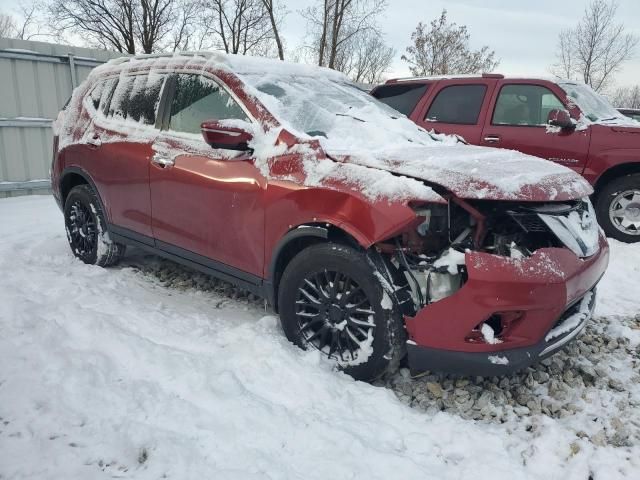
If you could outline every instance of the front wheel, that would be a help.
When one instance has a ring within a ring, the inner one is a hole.
[[[384,290],[372,266],[363,252],[338,244],[329,243],[313,245],[300,252],[288,265],[283,274],[279,289],[279,308],[282,327],[288,339],[303,349],[316,348],[346,373],[359,380],[371,381],[396,368],[404,352],[405,335],[401,316]]]
[[[70,191],[65,201],[64,212],[65,224],[68,242],[74,255],[85,263],[98,265],[106,267],[117,263],[124,254],[125,246],[114,242],[110,238],[105,228],[106,220],[96,193],[89,185],[83,184],[75,187]]]
[[[627,243],[640,242],[640,174],[631,174],[614,179],[604,186],[599,193],[596,202],[596,211],[600,225],[608,236]]]

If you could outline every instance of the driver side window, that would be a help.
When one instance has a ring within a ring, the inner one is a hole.
[[[546,125],[549,112],[554,109],[565,109],[565,107],[555,94],[545,87],[537,85],[531,85],[520,84],[516,85],[506,85],[502,87],[498,99],[496,103],[492,120],[492,125],[531,126],[542,126]]]
[[[202,121],[210,120],[238,119],[249,121],[245,113],[235,100],[215,81],[201,75],[193,74],[177,74],[175,92],[172,100],[169,125],[169,130],[187,133],[200,134]]]

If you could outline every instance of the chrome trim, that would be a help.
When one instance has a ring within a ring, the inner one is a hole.
[[[546,347],[539,355],[542,356],[548,353],[556,350],[560,348],[572,340],[585,328],[587,321],[591,319],[592,315],[590,311],[590,314],[586,316],[576,328],[564,337],[563,337],[558,341]]]

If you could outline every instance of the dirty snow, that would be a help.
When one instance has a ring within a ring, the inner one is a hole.
[[[617,447],[576,436],[580,429],[591,433],[594,418],[612,418],[619,409],[616,402],[637,402],[639,397],[628,362],[614,361],[619,378],[628,378],[629,392],[600,397],[585,410],[554,419],[541,414],[519,422],[518,416],[497,424],[468,420],[456,414],[408,408],[388,389],[357,382],[330,369],[314,352],[301,352],[285,340],[276,317],[259,307],[258,301],[196,287],[202,275],[183,273],[183,283],[163,284],[162,276],[146,273],[152,259],[132,250],[121,267],[107,269],[84,265],[73,258],[66,243],[61,215],[51,197],[37,196],[0,200],[0,221],[4,228],[0,245],[0,423],[0,478],[111,478],[222,478],[226,479],[345,478],[534,479],[564,478],[569,480],[638,478],[640,451],[637,441]],[[597,314],[615,317],[639,311],[636,305],[640,260],[638,247],[612,242],[612,267],[601,284]],[[640,344],[640,334],[621,320],[616,320],[620,334],[634,337],[633,344]]]

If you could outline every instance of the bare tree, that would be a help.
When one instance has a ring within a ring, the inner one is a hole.
[[[268,14],[271,25],[273,36],[277,47],[278,53],[278,57],[280,60],[284,60],[284,53],[283,44],[279,33],[279,29],[278,20],[279,18],[277,9],[274,6],[274,0],[261,0]]]
[[[357,39],[362,40],[367,33],[374,32],[379,35],[380,30],[376,21],[387,5],[386,0],[321,0],[315,5],[306,9],[302,13],[307,20],[308,28],[311,33],[311,44],[309,48],[317,60],[318,65],[344,71],[350,63],[351,58],[350,53]]]
[[[171,49],[174,45],[182,43],[187,31],[177,32],[181,27],[186,28],[181,22],[185,20],[181,12],[189,0],[52,0],[48,7],[49,21],[57,26],[59,36],[63,37],[66,31],[81,37],[89,44],[125,53],[134,54],[139,51],[146,53]],[[189,16],[189,21],[195,17]]]
[[[49,11],[52,23],[57,25],[60,33],[68,31],[81,36],[90,43],[106,49],[112,49],[119,52],[132,54],[136,53],[137,34],[136,27],[136,14],[137,0],[53,0],[49,7]]]
[[[448,22],[446,8],[438,18],[430,22],[429,28],[420,21],[411,36],[412,45],[406,48],[406,54],[400,58],[409,63],[411,71],[413,75],[471,74],[493,71],[499,64],[499,60],[495,60],[495,52],[489,50],[489,46],[484,46],[479,50],[471,50],[469,46],[470,35],[466,26]]]
[[[10,38],[14,37],[17,30],[16,27],[14,18],[11,15],[0,13],[0,37]]]
[[[382,74],[389,68],[395,54],[395,49],[385,44],[382,38],[373,32],[368,32],[356,41],[350,51],[350,65],[346,72],[354,81],[372,84],[380,82]]]
[[[144,53],[153,53],[154,47],[158,47],[176,24],[176,4],[175,0],[140,0],[139,8],[135,8],[136,31]]]
[[[228,53],[241,54],[248,54],[252,53],[267,54],[275,41],[273,25],[278,25],[277,10],[269,11],[262,0],[204,0],[205,13],[206,35],[213,36],[215,40],[215,46],[224,50]],[[272,22],[271,14],[275,15]]]
[[[613,105],[619,108],[627,108],[640,109],[640,85],[634,85],[636,86],[622,87],[617,88],[614,93],[610,97]]]
[[[42,15],[43,5],[40,1],[34,1],[32,2],[23,2],[15,9],[13,15],[5,14],[0,14],[0,36],[16,38],[24,40],[30,40],[36,37],[43,36],[52,36],[52,33]]]
[[[621,67],[625,62],[631,58],[638,43],[638,38],[631,34],[626,32],[623,24],[616,23],[617,2],[604,0],[594,0],[585,10],[582,18],[575,28],[562,31],[559,37],[557,56],[557,63],[552,67],[552,71],[558,75],[571,79],[580,79],[597,91],[603,91],[611,83],[612,77]]]
[[[198,19],[198,13],[196,1],[185,0],[180,2],[176,12],[177,17],[174,28],[170,34],[169,48],[173,51],[189,50],[193,42],[193,37],[197,28],[196,24]]]

